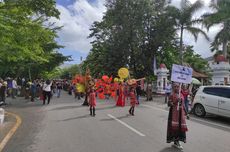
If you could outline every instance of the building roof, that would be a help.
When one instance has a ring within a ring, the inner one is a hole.
[[[197,72],[193,70],[193,77],[198,78],[208,78],[208,75],[201,73]]]

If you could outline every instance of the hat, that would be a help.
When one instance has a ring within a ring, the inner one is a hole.
[[[136,79],[130,79],[127,81],[128,85],[135,85],[137,83]]]

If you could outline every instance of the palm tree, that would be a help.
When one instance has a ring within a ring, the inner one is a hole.
[[[180,32],[180,55],[181,65],[183,62],[183,38],[184,32],[185,30],[193,35],[195,39],[196,42],[198,37],[198,36],[200,33],[205,36],[205,37],[208,41],[209,39],[206,33],[200,28],[195,26],[196,25],[200,23],[201,23],[202,20],[200,19],[193,19],[194,14],[200,9],[204,6],[203,5],[202,1],[198,0],[194,3],[192,4],[187,0],[182,0],[181,3],[181,8],[179,9],[173,6],[169,6],[168,8],[168,12],[170,16],[172,16],[175,20],[175,24],[177,28]]]
[[[212,0],[210,4],[210,7],[215,10],[214,11],[213,13],[207,13],[203,15],[204,20],[204,24],[207,28],[209,31],[209,28],[220,24],[222,25],[222,29],[219,31],[215,37],[214,41],[212,43],[212,50],[218,50],[218,47],[222,44],[223,53],[225,57],[227,57],[228,43],[230,40],[230,1],[228,0]]]

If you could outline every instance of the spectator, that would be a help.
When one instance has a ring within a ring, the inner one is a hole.
[[[137,102],[138,105],[140,103],[139,99],[141,94],[141,86],[139,82],[136,88]]]
[[[152,99],[152,85],[150,84],[148,84],[146,90],[147,97],[147,101],[151,101]]]
[[[12,80],[12,98],[15,99],[17,95],[17,87],[18,89],[16,78]]]
[[[168,100],[172,90],[172,87],[170,83],[168,82],[166,87],[165,88],[165,103],[168,103]]]
[[[51,103],[50,102],[51,97],[51,93],[52,89],[51,91],[52,82],[49,80],[47,80],[43,85],[43,104],[44,106],[47,98],[48,100],[47,104]]]

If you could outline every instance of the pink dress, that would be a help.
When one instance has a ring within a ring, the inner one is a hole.
[[[97,106],[96,105],[96,97],[95,92],[91,92],[89,96],[89,105],[93,107]]]
[[[116,105],[119,106],[124,107],[125,105],[125,100],[123,90],[123,86],[120,86],[119,90],[119,94],[118,99]]]

